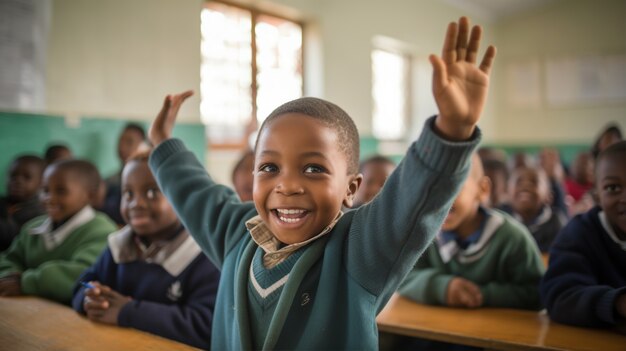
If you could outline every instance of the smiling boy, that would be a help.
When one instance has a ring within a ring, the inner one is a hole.
[[[563,323],[586,327],[606,328],[615,327],[626,335],[626,254],[626,140],[612,145],[599,154],[596,164],[596,190],[599,200],[599,205],[585,213],[574,217],[562,230],[557,237],[551,249],[549,267],[541,283],[541,295],[551,319]]]
[[[434,68],[433,91],[441,114],[428,121],[423,133],[388,180],[384,191],[370,203],[356,210],[343,213],[340,208],[351,206],[362,179],[358,171],[359,140],[356,126],[344,110],[329,102],[314,98],[303,98],[286,103],[272,112],[261,126],[255,152],[253,203],[241,203],[232,190],[214,183],[203,167],[178,139],[169,139],[178,109],[191,92],[166,97],[163,108],[152,125],[150,139],[156,147],[151,156],[150,165],[160,186],[186,226],[205,252],[222,270],[213,328],[212,349],[376,349],[378,336],[375,318],[437,231],[457,191],[467,174],[468,161],[480,138],[476,125],[486,99],[489,73],[495,56],[495,48],[489,47],[480,66],[475,65],[481,34],[480,26],[470,32],[468,19],[448,25],[442,59],[432,55],[430,59]]]

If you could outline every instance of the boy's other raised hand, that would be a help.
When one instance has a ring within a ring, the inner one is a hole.
[[[161,110],[153,122],[148,133],[150,141],[155,148],[157,146],[162,142],[171,137],[172,132],[177,115],[181,105],[188,98],[193,95],[193,90],[189,90],[182,93],[173,95],[168,95],[166,96]]]
[[[450,140],[458,141],[470,139],[485,105],[489,83],[489,74],[495,58],[496,50],[492,45],[488,47],[479,66],[475,66],[482,33],[481,26],[475,26],[470,30],[469,20],[465,17],[461,17],[458,23],[451,22],[448,26],[441,58],[431,54],[429,58],[433,68],[433,94],[440,112],[435,122],[436,131],[443,137]]]

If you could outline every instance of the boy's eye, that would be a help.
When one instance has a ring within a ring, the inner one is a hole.
[[[620,191],[621,191],[621,186],[616,184],[609,184],[604,186],[604,190],[609,193],[616,193]]]
[[[326,170],[322,167],[318,165],[309,165],[305,168],[304,172],[307,173],[324,173],[325,171]]]
[[[132,199],[133,195],[131,191],[124,191],[122,195],[123,199],[127,201],[130,201]]]
[[[262,172],[268,172],[268,173],[272,172],[276,172],[278,171],[278,167],[272,164],[264,164],[259,167],[259,171]]]

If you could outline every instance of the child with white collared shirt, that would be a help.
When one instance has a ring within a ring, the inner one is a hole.
[[[36,295],[63,303],[69,304],[72,294],[72,288],[79,274],[94,262],[106,243],[107,234],[116,229],[114,223],[105,215],[97,212],[89,205],[96,195],[101,179],[97,169],[89,161],[77,160],[66,160],[51,164],[44,173],[42,199],[48,215],[37,217],[26,223],[9,248],[0,255],[0,296]]]

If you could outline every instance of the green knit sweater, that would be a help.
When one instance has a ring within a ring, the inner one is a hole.
[[[480,239],[476,244],[458,252],[445,263],[439,238],[429,247],[402,284],[399,290],[400,294],[416,301],[428,304],[445,305],[447,287],[453,277],[462,277],[471,281],[479,286],[483,297],[483,307],[504,307],[536,310],[541,308],[538,288],[540,280],[545,270],[537,246],[528,230],[508,215],[496,210],[487,210],[489,215]]]
[[[104,214],[96,213],[92,219],[76,228],[57,246],[50,250],[46,248],[42,235],[31,234],[32,229],[40,226],[49,217],[45,216],[38,217],[26,223],[8,250],[0,253],[0,278],[14,273],[21,273],[21,285],[22,293],[26,295],[36,295],[70,305],[72,295],[72,289],[77,279],[81,273],[95,262],[98,256],[107,244],[107,235],[116,230],[115,224]]]
[[[244,223],[257,214],[252,203],[242,203],[231,189],[217,184],[209,177],[202,165],[180,140],[172,139],[161,143],[150,156],[150,166],[162,190],[189,231],[207,255],[222,271],[215,310],[211,346],[215,350],[247,350],[261,344],[263,349],[334,350],[374,350],[378,348],[378,336],[375,318],[437,232],[460,186],[467,175],[470,156],[480,140],[478,129],[471,141],[455,143],[442,140],[433,133],[431,119],[416,142],[411,146],[405,158],[389,178],[382,191],[372,202],[342,216],[329,233],[307,245],[291,269],[274,309],[250,311],[248,292],[250,267],[258,247],[246,230]],[[270,322],[265,335],[253,335],[254,331],[264,331],[255,324],[264,320]],[[258,313],[268,313],[268,319]]]

